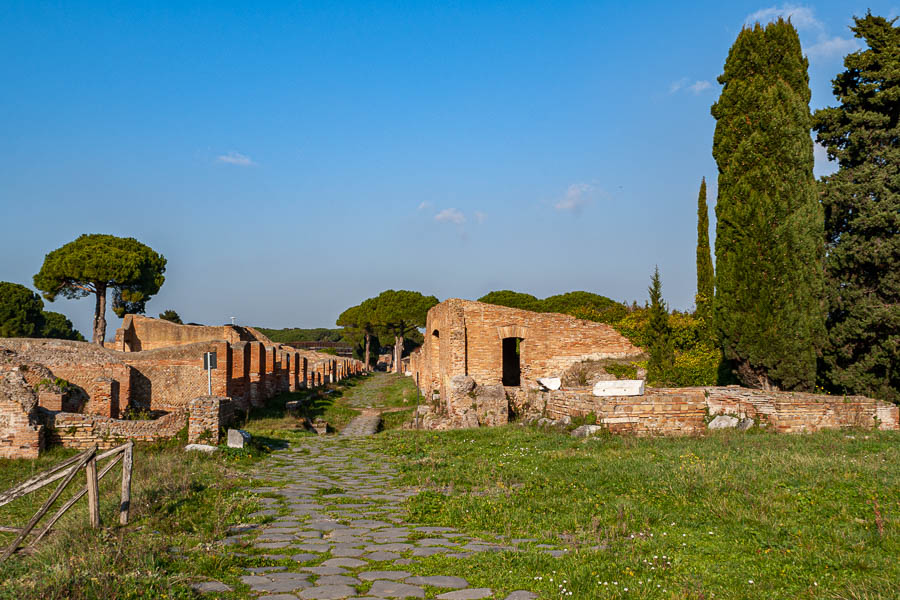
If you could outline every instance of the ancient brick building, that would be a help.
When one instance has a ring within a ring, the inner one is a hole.
[[[491,424],[505,422],[507,418],[506,397],[518,395],[522,389],[537,388],[537,379],[559,376],[572,365],[588,360],[635,357],[643,352],[609,325],[581,320],[564,314],[541,313],[458,299],[449,299],[432,308],[428,313],[424,344],[410,356],[409,370],[426,396],[439,398],[443,409],[469,423],[473,422],[472,408],[479,422]]]
[[[283,392],[323,385],[363,371],[361,361],[278,345],[251,328],[186,326],[129,314],[116,336],[119,350],[81,342],[46,339],[0,339],[0,407],[0,456],[34,456],[47,441],[73,447],[85,447],[93,443],[107,445],[121,439],[147,440],[174,435],[190,419],[193,427],[219,421],[235,410],[245,411]],[[203,367],[203,355],[209,351],[217,354],[217,367],[208,374]],[[156,418],[141,420],[123,420],[119,417],[131,408]],[[216,402],[197,401],[197,398],[217,398]]]
[[[457,375],[469,375],[480,385],[502,385],[506,387],[534,387],[539,378],[560,376],[571,365],[587,360],[634,357],[643,352],[609,325],[577,319],[563,314],[541,313],[458,299],[450,299],[432,308],[428,313],[424,344],[410,358],[410,371],[418,376],[419,386],[424,391],[445,394],[450,379]]]
[[[512,411],[522,418],[540,418],[557,421],[592,415],[597,424],[611,432],[644,435],[693,435],[705,432],[712,416],[721,415],[751,421],[781,433],[814,432],[826,428],[861,427],[900,430],[900,414],[897,406],[874,399],[753,390],[736,386],[666,389],[636,387],[635,396],[606,393],[583,382],[563,385],[565,373],[596,360],[637,357],[643,352],[608,325],[579,320],[565,315],[537,313],[452,298],[432,308],[428,313],[424,344],[410,356],[408,370],[432,404],[421,408],[420,422],[430,429],[500,425],[507,422]]]

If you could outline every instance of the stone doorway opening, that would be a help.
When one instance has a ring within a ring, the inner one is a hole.
[[[502,385],[509,387],[516,387],[520,386],[521,380],[521,344],[522,338],[514,337],[502,338],[502,364],[503,368],[502,379]]]

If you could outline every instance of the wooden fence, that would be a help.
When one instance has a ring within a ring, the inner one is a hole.
[[[99,507],[99,482],[118,462],[122,461],[121,500],[119,510],[119,521],[121,525],[127,524],[129,515],[134,442],[130,442],[98,454],[96,445],[68,459],[0,494],[0,507],[54,482],[63,479],[24,528],[0,526],[0,532],[17,533],[17,537],[0,556],[0,562],[5,560],[21,546],[29,534],[35,535],[25,550],[33,550],[38,542],[48,533],[53,525],[83,496],[88,496],[89,521],[92,528],[99,528],[101,523]],[[60,507],[57,511],[41,529],[34,530],[38,523],[47,513],[82,468],[86,475],[86,485]],[[98,462],[107,459],[111,459],[102,468],[98,474]]]

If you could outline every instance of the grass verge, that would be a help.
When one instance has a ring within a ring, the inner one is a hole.
[[[467,560],[474,582],[498,578],[542,592],[540,597],[611,598],[897,598],[900,569],[900,436],[897,432],[832,431],[809,435],[726,432],[701,438],[645,438],[602,436],[587,441],[513,425],[499,428],[427,433],[408,432],[380,435],[374,443],[397,459],[405,483],[427,488],[406,502],[410,520],[420,523],[458,527],[474,534],[533,539],[520,554],[478,555]],[[536,545],[540,542],[562,544],[569,551],[561,558],[549,557]]]

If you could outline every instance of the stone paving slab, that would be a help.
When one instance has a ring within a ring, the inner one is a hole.
[[[267,509],[256,512],[257,517],[270,516],[276,519],[270,523],[234,526],[227,533],[249,551],[253,549],[280,549],[284,554],[262,554],[272,560],[292,559],[296,566],[250,567],[241,579],[257,595],[255,600],[385,600],[426,597],[429,593],[441,600],[476,600],[496,597],[489,588],[472,588],[466,579],[448,568],[436,573],[415,574],[401,568],[431,555],[465,558],[481,552],[518,551],[515,544],[484,540],[463,534],[453,528],[407,524],[401,504],[418,490],[402,489],[395,484],[396,472],[388,461],[361,442],[345,439],[375,434],[381,421],[379,415],[363,414],[353,420],[338,436],[311,437],[273,454],[256,476],[284,485],[256,486],[257,492],[281,496],[267,500]],[[536,600],[537,594],[521,589],[506,596],[506,600]],[[366,592],[358,592],[354,586],[371,585]],[[557,553],[560,549],[548,545],[545,550]],[[534,542],[524,539],[515,542]]]

